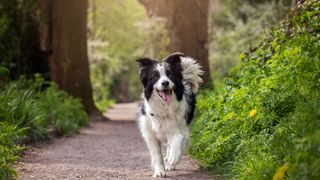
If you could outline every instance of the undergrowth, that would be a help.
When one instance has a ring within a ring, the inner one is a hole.
[[[15,171],[10,167],[9,163],[18,159],[19,153],[24,147],[24,143],[28,141],[41,141],[49,138],[49,132],[57,132],[61,135],[70,135],[77,132],[81,125],[87,125],[88,119],[80,100],[72,97],[62,90],[59,90],[55,84],[44,81],[40,76],[36,76],[32,79],[27,79],[23,77],[16,81],[11,82],[3,87],[0,88],[0,179],[9,179],[15,177]],[[1,68],[1,72],[6,72],[5,68]]]
[[[219,178],[252,179],[315,179],[320,177],[320,66],[320,2],[315,0],[306,0],[296,9],[296,14],[285,20],[282,28],[273,31],[270,37],[254,51],[240,55],[241,64],[232,70],[230,78],[226,79],[223,90],[208,90],[198,97],[198,112],[199,116],[193,127],[192,134],[190,152],[204,167],[214,170]]]

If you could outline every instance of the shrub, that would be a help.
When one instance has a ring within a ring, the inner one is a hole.
[[[3,179],[7,179],[15,175],[15,171],[11,169],[9,165],[8,164],[9,162],[14,161],[18,159],[17,153],[23,148],[17,145],[16,146],[16,142],[25,137],[25,129],[24,128],[20,129],[13,125],[10,125],[6,122],[0,122],[0,178]]]
[[[45,113],[39,106],[39,102],[36,98],[37,91],[39,91],[39,87],[36,87],[35,83],[33,84],[31,80],[28,80],[24,78],[20,78],[22,79],[9,83],[0,93],[0,117],[2,122],[6,122],[15,125],[19,128],[28,127],[28,135],[35,140],[38,140],[47,138],[46,128]]]
[[[65,92],[58,89],[56,85],[53,82],[46,90],[38,94],[39,107],[45,112],[45,118],[48,122],[50,127],[56,128],[63,134],[72,134],[79,131],[80,126],[87,125],[88,121],[87,116],[82,105],[80,100],[72,97]]]
[[[34,141],[44,140],[49,138],[49,133],[52,129],[56,130],[62,135],[70,135],[78,131],[81,126],[88,124],[88,119],[80,100],[72,97],[62,90],[59,90],[55,84],[46,82],[38,74],[32,79],[27,79],[23,77],[16,81],[11,82],[4,87],[0,89],[0,179],[5,179],[13,177],[15,173],[8,164],[13,161],[17,160],[20,151],[23,147],[22,143],[29,140]]]
[[[297,10],[297,15],[285,21],[281,29],[273,31],[271,39],[267,39],[262,45],[252,52],[240,55],[242,62],[231,73],[231,77],[225,80],[225,89],[219,92],[215,92],[204,100],[199,97],[200,115],[193,128],[190,152],[205,167],[212,168],[223,177],[242,179],[265,179],[289,177],[293,179],[310,179],[320,176],[320,159],[319,155],[320,101],[320,37],[319,32],[320,18],[319,14],[320,3],[312,0],[306,0]]]

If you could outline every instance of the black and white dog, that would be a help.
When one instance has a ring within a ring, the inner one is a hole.
[[[139,125],[142,135],[146,142],[151,156],[152,164],[154,171],[154,177],[165,177],[165,170],[174,170],[176,165],[180,160],[183,150],[187,147],[189,136],[189,132],[188,125],[191,121],[193,117],[195,106],[195,94],[197,91],[202,80],[200,76],[203,74],[201,67],[195,60],[189,57],[182,57],[183,53],[174,53],[163,59],[162,63],[159,63],[155,60],[147,58],[142,58],[137,60],[140,68],[139,71],[141,81],[144,88],[142,96],[143,101],[139,109],[139,118],[138,116]],[[161,143],[166,144],[166,156],[163,161],[161,150]]]

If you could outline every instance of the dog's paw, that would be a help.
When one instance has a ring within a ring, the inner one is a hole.
[[[165,177],[166,175],[165,170],[163,169],[158,169],[154,171],[153,177]]]
[[[171,167],[172,165],[174,168],[176,164],[178,164],[181,158],[181,151],[171,151],[167,159],[167,161]]]
[[[173,166],[167,163],[165,167],[165,170],[170,171],[174,171],[175,170],[175,166]]]

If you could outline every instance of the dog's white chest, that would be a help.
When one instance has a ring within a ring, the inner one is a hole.
[[[154,117],[156,118],[151,118],[151,126],[156,136],[161,142],[165,142],[175,133],[180,131],[179,129],[181,128],[174,119],[166,118],[167,119],[161,118]]]
[[[166,110],[157,111],[153,111],[150,109],[146,110],[149,111],[147,116],[151,123],[151,128],[152,130],[160,141],[165,142],[173,136],[174,134],[181,133],[187,129],[187,125],[185,121],[184,114],[185,116],[185,107],[183,103],[179,104],[177,104],[177,106],[170,108]]]
[[[140,118],[140,124],[141,130],[144,135],[144,131],[148,131],[150,134],[163,143],[167,144],[176,134],[181,134],[185,137],[189,137],[189,132],[185,117],[187,110],[187,103],[184,96],[181,101],[177,101],[175,97],[171,104],[166,104],[159,98],[157,94],[153,94],[149,100],[150,101],[144,100],[145,115]]]

